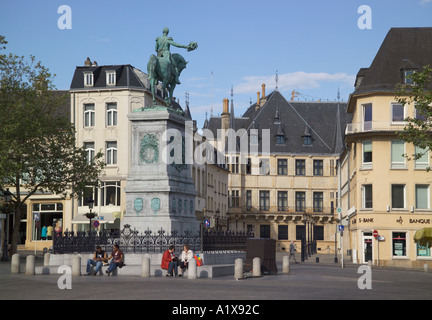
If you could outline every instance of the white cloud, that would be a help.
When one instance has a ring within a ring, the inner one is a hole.
[[[325,73],[309,73],[301,71],[298,72],[282,74],[278,75],[278,86],[279,90],[292,90],[316,88],[321,86],[322,83],[335,82],[339,84],[346,84],[353,85],[355,77],[354,75],[349,75],[345,73],[337,73],[333,74]],[[255,93],[260,90],[261,84],[265,83],[267,87],[275,87],[275,75],[269,76],[252,76],[244,78],[244,82],[238,83],[235,87],[236,93]]]

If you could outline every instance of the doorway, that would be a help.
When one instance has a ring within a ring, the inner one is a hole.
[[[369,233],[363,233],[363,250],[364,248],[363,255],[363,263],[367,263],[368,261],[372,261],[373,247],[373,240],[372,233],[367,232]]]

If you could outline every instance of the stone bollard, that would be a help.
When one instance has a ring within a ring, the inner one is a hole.
[[[142,260],[142,270],[141,275],[143,278],[147,278],[150,277],[150,258],[148,257],[144,257]]]
[[[34,255],[30,255],[26,257],[26,266],[25,275],[35,275],[35,257]]]
[[[49,266],[50,256],[51,254],[48,252],[44,254],[44,259],[43,266]]]
[[[20,255],[18,254],[14,254],[13,256],[12,254],[11,265],[11,274],[19,274],[20,272]]]
[[[254,277],[260,277],[261,275],[261,259],[259,257],[255,257],[253,260],[253,266],[252,273]]]
[[[81,256],[77,255],[76,255],[72,257],[72,276],[80,276],[81,274]]]
[[[290,268],[289,255],[288,257],[287,255],[283,257],[283,273],[290,274]]]
[[[194,257],[193,259],[190,260],[188,264],[188,279],[197,279],[197,262]]]
[[[429,267],[428,263],[424,263],[424,272],[428,273],[429,271]]]
[[[244,275],[243,274],[243,260],[240,258],[239,258],[235,260],[234,272],[234,276],[235,280],[243,279]]]

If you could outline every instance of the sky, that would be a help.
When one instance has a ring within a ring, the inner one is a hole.
[[[105,0],[84,1],[80,0],[0,0],[0,35],[5,36],[8,43],[6,51],[25,56],[33,55],[55,74],[54,82],[58,90],[69,90],[75,67],[83,65],[87,57],[101,65],[129,64],[145,72],[150,55],[154,53],[156,37],[160,36],[164,27],[168,27],[175,42],[187,45],[191,40],[198,43],[197,50],[188,52],[184,49],[172,47],[170,52],[182,54],[189,63],[180,78],[181,84],[176,87],[174,94],[184,107],[187,92],[192,116],[201,128],[206,117],[221,115],[223,98],[233,99],[236,116],[241,116],[251,103],[255,103],[262,83],[266,83],[266,95],[276,89],[276,73],[278,89],[287,100],[291,99],[291,93],[296,90],[296,100],[309,100],[336,101],[340,92],[340,99],[346,102],[353,91],[355,76],[361,67],[369,67],[388,31],[393,27],[432,27],[432,0],[268,0],[264,1],[248,0],[193,0],[173,1],[125,0],[121,1]],[[58,9],[65,4],[70,8],[70,14]]]

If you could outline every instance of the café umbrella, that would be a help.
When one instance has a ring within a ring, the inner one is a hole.
[[[432,228],[424,228],[417,231],[414,236],[414,241],[418,244],[424,247],[431,247],[432,245]]]

